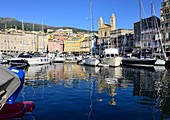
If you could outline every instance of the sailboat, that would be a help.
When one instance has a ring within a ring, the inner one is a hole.
[[[156,59],[154,58],[149,58],[151,57],[147,58],[144,56],[142,56],[142,44],[141,46],[140,53],[139,57],[133,57],[127,58],[123,58],[122,63],[124,65],[136,66],[147,67],[153,67],[155,65]],[[142,25],[141,10],[141,0],[139,0],[140,4],[140,32],[142,32]],[[142,40],[141,37],[142,38],[140,34],[140,39],[141,40]]]
[[[155,66],[165,66],[166,58],[167,58],[164,47],[163,46],[161,34],[160,29],[158,25],[158,23],[157,19],[154,18],[152,19],[153,23],[152,21],[154,28],[155,28],[157,29],[152,31],[156,31],[160,34],[155,35],[155,39],[156,37],[159,43],[158,51],[157,58],[156,63],[155,61]],[[151,13],[153,17],[154,8],[152,0],[151,2]]]
[[[83,61],[84,65],[96,66],[100,63],[99,59],[94,56],[93,55],[92,46],[91,45],[93,44],[90,45],[91,47],[91,56],[87,58],[86,58],[83,60],[84,62]],[[92,32],[93,21],[92,8],[92,0],[90,0],[90,14],[91,28],[91,38],[90,36],[91,40],[91,43],[93,43],[94,35],[93,30]]]

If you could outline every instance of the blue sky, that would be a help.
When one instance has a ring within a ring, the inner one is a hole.
[[[1,2],[0,13],[0,17],[11,17],[21,21],[28,22],[32,22],[41,24],[42,22],[47,25],[58,26],[67,26],[85,29],[90,29],[90,22],[89,18],[90,14],[90,0],[2,0]],[[116,27],[117,29],[122,28],[133,29],[133,23],[139,21],[139,0],[93,0],[93,13],[94,29],[97,30],[97,26],[99,17],[102,17],[105,22],[105,23],[110,24],[109,20],[112,13],[114,13],[116,17]],[[151,0],[142,0],[143,5],[142,16],[144,18],[149,17],[151,14],[151,8],[150,6]],[[160,12],[161,2],[164,0],[152,0],[154,5],[155,15],[159,17],[160,17]]]

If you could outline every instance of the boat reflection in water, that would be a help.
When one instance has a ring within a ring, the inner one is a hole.
[[[116,105],[116,103],[114,99],[114,97],[117,93],[116,92],[116,88],[117,88],[122,77],[122,71],[121,67],[111,68],[106,67],[106,69],[105,67],[101,68],[100,73],[100,75],[98,81],[98,93],[101,94],[105,93],[105,92],[109,94],[110,97],[111,95],[111,98],[109,102],[110,105]],[[104,98],[100,98],[100,99],[97,100],[99,101],[103,101]]]
[[[56,64],[31,67],[26,72],[26,79],[25,85],[18,99],[25,100],[31,100],[36,103],[36,107],[34,111],[35,119],[41,120],[52,119],[87,120],[101,120],[106,119],[104,120],[121,119],[162,119],[166,119],[170,118],[170,70],[162,68],[157,69],[157,68],[148,69],[140,68],[141,69],[126,67],[118,67],[114,68],[108,67],[97,67],[78,65],[75,63],[54,63]]]

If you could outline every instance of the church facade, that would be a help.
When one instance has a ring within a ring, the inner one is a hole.
[[[110,36],[110,32],[116,29],[116,19],[114,14],[112,14],[110,18],[110,26],[109,24],[105,24],[101,16],[99,19],[98,24],[98,35],[99,39],[109,37]]]

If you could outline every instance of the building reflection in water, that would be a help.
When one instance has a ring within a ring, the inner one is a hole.
[[[127,67],[115,67],[117,68],[109,67],[97,67],[83,66],[75,64],[65,63],[56,63],[51,65],[33,66],[29,67],[27,71],[26,70],[26,75],[25,80],[26,78],[25,86],[32,86],[33,89],[39,85],[42,89],[42,95],[43,97],[45,87],[49,87],[55,85],[60,85],[64,87],[68,87],[71,88],[76,87],[80,87],[79,84],[81,81],[85,81],[89,82],[89,86],[90,100],[92,105],[94,98],[97,102],[101,102],[105,100],[104,98],[106,94],[109,96],[109,100],[107,102],[111,105],[116,106],[116,96],[119,96],[117,88],[132,88],[132,95],[138,97],[137,104],[148,105],[150,110],[159,110],[159,107],[162,112],[166,114],[170,114],[170,70],[164,68],[142,69],[133,68]],[[92,106],[90,106],[90,111],[92,111]],[[24,91],[22,95],[25,95]],[[95,97],[92,96],[95,94]],[[97,93],[93,93],[96,91]],[[32,94],[35,95],[35,93]]]
[[[165,72],[165,74],[157,86],[158,87],[157,90],[159,92],[157,92],[159,96],[160,100],[160,102],[159,106],[161,110],[162,111],[167,114],[170,114],[170,69],[167,69]]]
[[[159,69],[143,69],[127,68],[123,68],[123,73],[125,78],[126,76],[126,79],[129,79],[133,81],[133,96],[142,96],[140,97],[139,97],[139,101],[136,101],[140,104],[147,105],[149,106],[149,110],[156,112],[155,113],[160,110],[161,111],[165,114],[170,114],[170,70],[163,68],[159,67]],[[167,118],[162,118],[165,119]]]

